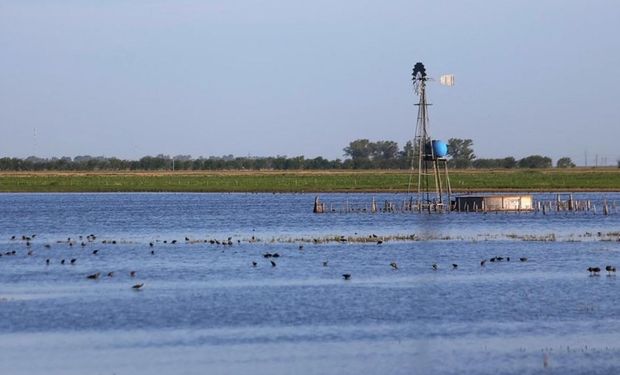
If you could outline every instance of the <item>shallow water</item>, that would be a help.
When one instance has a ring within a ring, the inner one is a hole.
[[[590,266],[620,265],[620,215],[614,211],[608,216],[590,213],[427,214],[397,213],[311,214],[313,194],[0,194],[0,251],[17,253],[0,257],[0,374],[143,374],[166,373],[350,374],[419,373],[456,374],[601,373],[620,373],[620,286],[615,276],[590,276],[585,269]],[[370,194],[322,194],[324,201],[369,204]],[[620,195],[588,193],[575,197],[600,203],[620,201]],[[373,234],[388,239],[382,244],[356,242]],[[9,237],[35,234],[28,256],[26,242]],[[480,260],[498,256],[511,257],[507,260],[480,266]],[[404,195],[376,194],[377,200],[404,200]],[[226,240],[232,236],[233,246],[214,245],[203,240]],[[276,268],[261,254],[277,252]],[[413,235],[416,240],[390,240],[391,236]],[[85,275],[102,272],[100,280],[87,280]],[[59,260],[76,258],[76,265],[61,265]],[[138,282],[146,284],[140,292],[130,287]],[[352,273],[351,281],[342,280],[342,273]],[[92,243],[85,236],[92,233],[98,236]],[[399,270],[392,270],[389,262],[397,262]],[[68,236],[76,241],[72,247],[66,242]],[[552,195],[536,195],[540,199],[551,199]],[[342,235],[352,241],[334,241]]]

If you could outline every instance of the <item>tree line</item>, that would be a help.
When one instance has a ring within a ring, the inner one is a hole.
[[[366,169],[402,169],[417,168],[418,147],[410,141],[401,149],[396,142],[382,140],[373,142],[367,139],[356,139],[343,149],[344,159],[330,160],[322,157],[308,158],[301,156],[289,157],[285,156],[263,157],[236,157],[232,155],[193,158],[189,155],[169,155],[145,156],[137,160],[128,160],[111,157],[82,155],[84,156],[42,158],[31,156],[23,159],[7,157],[0,158],[0,171],[79,171],[116,170],[293,170]],[[475,168],[479,169],[518,168],[549,168],[553,166],[551,157],[538,155],[531,155],[518,160],[511,156],[493,159],[477,158],[473,149],[473,141],[469,139],[450,138],[448,142],[448,167],[458,169]],[[556,167],[561,168],[576,167],[569,157],[564,157],[557,160]]]

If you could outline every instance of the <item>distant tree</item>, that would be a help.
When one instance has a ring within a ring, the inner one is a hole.
[[[559,159],[558,159],[556,163],[556,167],[559,168],[573,168],[576,166],[572,161],[570,157],[563,157]]]
[[[551,158],[538,155],[532,155],[525,158],[519,160],[518,165],[519,168],[552,168],[552,162]]]
[[[512,157],[504,157],[506,158],[490,159],[475,159],[472,163],[473,168],[515,168],[518,162]]]
[[[508,169],[517,167],[517,162],[515,158],[513,157],[505,157],[502,162],[502,167]]]
[[[478,158],[480,159],[477,159],[472,162],[472,168],[483,169],[502,168],[502,159],[484,159]]]
[[[307,169],[321,170],[322,169],[331,169],[332,167],[331,163],[330,161],[319,156],[313,159],[309,159],[305,160],[304,164],[304,168]]]
[[[349,146],[348,146],[343,149],[345,156],[349,156],[352,160],[353,168],[357,169],[364,168],[368,168],[370,165],[370,156],[372,152],[371,142],[367,139],[360,139],[350,142]]]
[[[398,156],[399,162],[398,164],[400,169],[407,169],[412,167],[417,168],[418,166],[418,160],[419,156],[417,144],[415,146],[412,141],[407,141],[402,151],[400,151]]]
[[[392,160],[397,158],[399,150],[398,144],[393,141],[377,141],[369,144],[371,151],[371,156],[373,160]]]
[[[470,139],[449,138],[448,143],[448,154],[451,158],[450,157],[449,165],[454,168],[468,168],[472,166],[472,162],[476,157],[472,148],[474,142]]]

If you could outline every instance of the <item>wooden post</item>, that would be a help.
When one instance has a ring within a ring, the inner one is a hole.
[[[316,213],[324,213],[324,205],[320,202],[319,197],[320,196],[316,196],[315,198],[313,212]]]

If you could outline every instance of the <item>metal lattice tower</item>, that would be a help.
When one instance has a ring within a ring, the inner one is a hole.
[[[429,123],[428,108],[429,104],[426,97],[426,84],[429,80],[424,65],[418,61],[413,68],[412,79],[415,92],[419,97],[417,121],[413,146],[414,148],[412,158],[411,171],[408,189],[410,193],[414,170],[417,163],[417,210],[438,211],[449,210],[451,193],[446,157],[438,157],[435,153],[432,140],[429,134]]]

